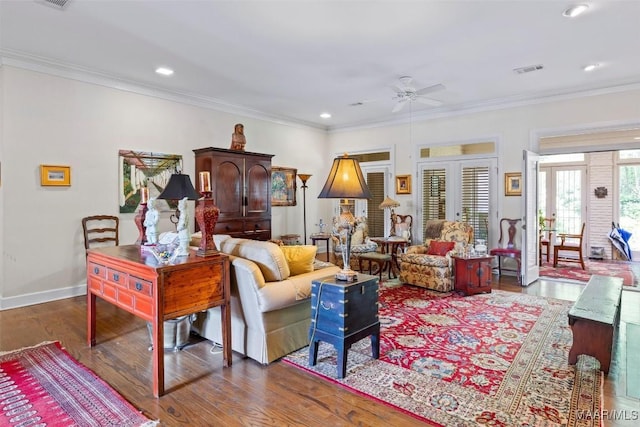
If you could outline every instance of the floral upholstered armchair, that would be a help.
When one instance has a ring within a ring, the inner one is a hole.
[[[464,249],[473,239],[473,227],[467,223],[455,221],[437,220],[429,220],[426,225],[424,244],[411,246],[407,248],[406,252],[400,256],[400,272],[399,277],[401,282],[427,288],[433,290],[444,292],[452,291],[454,287],[453,262],[451,256],[459,249]]]
[[[349,264],[352,270],[359,270],[359,263],[358,256],[364,253],[376,252],[378,249],[378,244],[370,240],[368,233],[368,229],[366,221],[366,217],[356,217],[355,222],[354,231],[351,240],[351,251]],[[339,223],[339,217],[333,217],[333,227],[331,235],[335,258],[335,264],[341,268],[344,268],[342,253],[346,243],[347,230],[341,227]]]

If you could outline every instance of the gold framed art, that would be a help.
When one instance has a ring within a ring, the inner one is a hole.
[[[71,186],[71,179],[70,174],[71,170],[70,166],[50,165],[40,165],[41,186]]]
[[[519,172],[511,172],[509,173],[505,173],[505,196],[520,196],[522,193],[522,174]]]
[[[297,169],[291,168],[272,166],[271,171],[271,202],[272,206],[296,206],[296,179]]]
[[[411,175],[397,175],[396,178],[396,194],[411,194]]]

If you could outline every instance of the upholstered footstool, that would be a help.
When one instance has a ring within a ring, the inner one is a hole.
[[[393,274],[392,267],[392,256],[389,254],[385,254],[377,252],[367,252],[359,255],[359,271],[363,272],[363,260],[369,262],[369,274],[372,274],[372,265],[375,263],[378,267],[376,273],[379,274],[380,280],[382,280],[382,274],[386,268],[388,272],[389,277],[391,280]]]

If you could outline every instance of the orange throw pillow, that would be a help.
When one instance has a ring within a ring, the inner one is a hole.
[[[439,241],[431,240],[429,246],[427,253],[429,255],[433,255],[444,256],[455,247],[455,242]]]

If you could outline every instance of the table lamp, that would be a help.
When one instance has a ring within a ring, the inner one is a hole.
[[[351,240],[354,229],[355,218],[351,212],[346,201],[349,199],[368,199],[372,198],[372,194],[369,189],[362,173],[358,160],[345,154],[341,157],[335,158],[328,176],[323,188],[318,197],[321,198],[327,198],[344,199],[346,202],[341,204],[342,211],[339,219],[338,228],[346,232],[346,240],[342,247],[343,269],[336,274],[336,280],[353,281],[357,278],[357,273],[350,268]]]
[[[379,209],[384,209],[382,210],[390,209],[391,226],[390,231],[388,236],[385,231],[385,238],[395,234],[395,225],[394,220],[395,214],[393,208],[400,206],[400,203],[394,200],[387,196],[379,206]]]
[[[167,200],[181,200],[185,198],[189,200],[197,200],[200,195],[196,192],[188,175],[179,173],[176,173],[171,175],[169,182],[161,193],[157,198]],[[180,216],[185,215],[184,221],[188,221],[188,213],[186,207],[182,213],[178,208],[175,214],[172,214],[171,221],[173,223],[177,226],[180,221]],[[180,245],[178,249],[178,256],[183,256],[188,255],[188,251],[189,239],[180,239]]]

